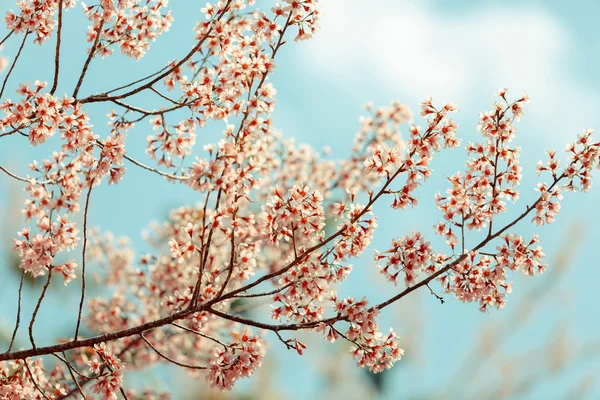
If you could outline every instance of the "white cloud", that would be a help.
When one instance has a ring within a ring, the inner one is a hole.
[[[576,132],[593,122],[591,114],[598,109],[599,101],[595,94],[578,83],[569,73],[566,60],[574,47],[573,41],[557,21],[544,9],[512,5],[497,5],[444,13],[429,11],[428,2],[337,0],[323,1],[324,13],[322,29],[315,38],[315,42],[303,50],[311,53],[305,57],[320,74],[329,74],[331,78],[345,84],[367,76],[380,82],[384,90],[408,93],[410,98],[403,101],[417,102],[429,94],[440,100],[453,100],[463,106],[472,105],[474,100],[489,99],[487,103],[478,105],[483,112],[493,100],[492,93],[499,87],[508,87],[510,95],[517,96],[526,89],[532,98],[531,117],[546,137],[549,133],[558,140],[562,134]]]

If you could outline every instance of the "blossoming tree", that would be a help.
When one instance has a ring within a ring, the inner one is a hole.
[[[1,139],[13,135],[35,146],[59,135],[61,145],[45,159],[31,161],[26,177],[0,165],[4,178],[21,181],[28,196],[23,209],[25,225],[13,242],[22,274],[43,280],[44,286],[29,319],[20,312],[21,288],[15,288],[19,306],[10,347],[0,355],[0,397],[9,399],[30,398],[159,398],[163,394],[128,390],[123,381],[123,372],[168,362],[201,377],[220,389],[230,389],[239,379],[251,376],[265,357],[267,333],[279,345],[302,354],[306,346],[294,336],[298,331],[311,331],[329,341],[350,341],[357,364],[376,373],[393,366],[404,353],[393,330],[379,328],[377,316],[420,287],[451,294],[463,302],[476,303],[481,311],[503,307],[511,290],[510,272],[539,275],[546,267],[538,236],[524,238],[518,234],[517,223],[550,224],[559,211],[563,193],[590,188],[592,170],[599,165],[600,145],[586,129],[566,149],[564,160],[553,150],[537,169],[541,177],[537,199],[504,225],[495,220],[519,198],[519,149],[510,145],[528,99],[527,94],[511,100],[503,88],[489,111],[479,114],[480,142],[465,144],[469,155],[464,171],[449,177],[449,188],[434,199],[441,213],[433,232],[445,238],[447,247],[434,250],[423,232],[392,239],[389,249],[373,253],[383,276],[399,288],[396,295],[376,305],[363,298],[340,298],[335,291],[352,271],[352,260],[367,251],[378,223],[372,208],[377,201],[400,211],[418,205],[417,190],[432,174],[429,164],[436,153],[461,146],[453,116],[458,106],[423,100],[418,126],[410,109],[399,103],[368,110],[347,159],[333,161],[278,134],[271,123],[276,91],[268,79],[280,49],[290,40],[307,41],[316,33],[321,17],[317,0],[285,0],[262,12],[251,0],[223,0],[205,5],[194,29],[195,46],[150,74],[120,87],[108,87],[101,93],[83,94],[89,65],[119,50],[124,56],[141,60],[152,44],[172,23],[167,0],[101,0],[88,5],[74,0],[18,0],[15,10],[6,12],[7,40],[21,41],[16,54],[3,54]],[[89,204],[97,185],[120,183],[127,166],[141,168],[202,195],[202,204],[172,210],[168,221],[154,226],[148,241],[155,251],[140,256],[111,236],[87,228]],[[48,346],[36,346],[34,327],[51,279],[63,279],[65,285],[80,285],[81,295],[71,337]],[[61,75],[63,14],[78,5],[89,21],[87,58],[77,77]],[[22,50],[30,41],[54,47],[53,82],[20,83],[13,100],[4,93]],[[116,289],[110,298],[86,298],[86,264],[100,262],[109,266],[105,282]],[[143,123],[149,133],[146,150],[154,165],[143,163],[127,155],[127,131]],[[267,300],[272,307],[272,321],[247,318],[235,312],[234,301],[241,299],[250,302]],[[197,133],[210,121],[223,121],[222,139],[215,143],[196,146]],[[109,129],[87,117],[91,107],[110,104],[113,108],[106,121]],[[13,349],[18,329],[27,329],[30,345],[22,350]],[[157,102],[150,110],[133,104],[140,94]],[[57,262],[57,258],[77,247],[82,249],[69,262]],[[72,79],[72,93],[57,93],[67,79]],[[85,338],[79,333],[83,323],[96,334]]]

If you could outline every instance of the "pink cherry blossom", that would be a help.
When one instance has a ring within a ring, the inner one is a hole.
[[[567,192],[591,190],[593,170],[600,168],[600,143],[594,141],[592,130],[585,130],[566,149],[566,158],[552,149],[536,167],[542,181],[534,188],[521,191],[525,162],[512,142],[530,99],[526,94],[510,101],[508,89],[500,89],[492,106],[477,117],[478,140],[464,144],[467,158],[464,169],[447,175],[448,184],[432,199],[438,210],[432,231],[397,233],[386,250],[374,251],[380,278],[365,279],[359,290],[392,282],[398,292],[381,302],[340,296],[352,271],[369,267],[359,257],[369,252],[381,222],[380,204],[400,214],[424,201],[421,189],[435,173],[432,166],[438,153],[460,147],[457,104],[424,99],[417,114],[396,100],[383,107],[367,106],[348,151],[319,150],[280,133],[273,118],[278,90],[271,79],[284,47],[317,36],[322,14],[317,0],[284,0],[259,10],[253,0],[222,0],[193,5],[200,14],[190,33],[192,48],[157,67],[155,72],[115,88],[106,86],[100,93],[86,94],[89,66],[116,51],[141,62],[155,40],[167,34],[173,20],[166,0],[97,0],[92,4],[80,3],[89,22],[87,56],[70,93],[59,92],[70,77],[60,70],[63,12],[77,4],[75,0],[21,0],[5,19],[12,36],[20,36],[24,47],[30,34],[39,45],[56,44],[52,65],[55,73],[52,82],[20,82],[14,99],[1,98],[0,141],[19,140],[48,154],[30,162],[26,174],[0,166],[1,173],[23,184],[26,197],[22,211],[23,226],[12,242],[23,276],[45,281],[28,324],[30,346],[0,353],[0,397],[9,398],[164,399],[168,395],[151,390],[132,391],[125,372],[169,363],[220,390],[229,390],[260,368],[270,347],[278,346],[301,355],[314,350],[301,334],[318,332],[327,342],[346,341],[358,366],[379,374],[401,360],[404,351],[394,329],[381,330],[378,321],[387,308],[424,286],[442,303],[449,296],[487,311],[507,307],[514,272],[536,277],[548,268],[538,235],[522,236],[519,223],[550,224],[557,218]],[[172,209],[161,222],[151,222],[143,233],[143,253],[133,246],[134,241],[88,226],[98,186],[132,184],[124,175],[134,167],[189,191],[195,202]],[[36,345],[33,328],[52,279],[81,288],[73,337]],[[92,298],[85,286],[92,276],[107,290]],[[145,130],[146,143],[137,149],[136,130]],[[12,54],[7,83],[20,57]],[[438,250],[431,235],[445,238]],[[522,196],[527,206],[516,205]]]

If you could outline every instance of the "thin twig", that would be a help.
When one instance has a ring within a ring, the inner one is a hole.
[[[74,374],[74,370],[70,363],[66,358],[66,356],[63,358],[55,354],[55,356],[59,358],[67,367],[71,376],[71,377],[80,393],[83,400],[86,398],[84,393],[79,383]]]
[[[435,297],[443,304],[445,303],[444,299],[433,290],[429,285],[430,284],[426,284],[427,288],[429,289],[431,294]]]
[[[23,359],[24,364],[29,374],[29,376],[32,382],[36,388],[45,399],[50,400],[49,398],[40,387],[34,378],[31,370],[26,359]]]
[[[91,49],[85,62],[83,68],[76,86],[73,93],[72,97],[76,99],[80,89],[86,74],[91,61],[95,54],[96,48],[100,40],[101,34],[102,29],[104,25],[104,21],[103,19],[101,23],[100,23],[96,32],[96,37]]]
[[[18,297],[18,303],[16,320],[15,327],[12,334],[11,340],[9,345],[8,352],[10,352],[14,343],[19,326],[20,322],[21,308],[22,290],[23,286],[25,270],[23,270],[21,274],[20,285],[19,284]]]
[[[201,283],[203,272],[207,262],[210,250],[210,246],[215,226],[211,225],[206,244],[202,247],[200,254],[201,263],[200,270],[200,274],[196,283],[190,304],[190,308],[196,307],[200,292]],[[218,191],[214,209],[216,214],[219,209],[220,202],[221,196],[223,190],[221,186]],[[221,174],[221,177],[223,177],[225,172],[225,168]]]
[[[40,181],[35,180],[37,179],[29,178],[25,178],[18,175],[8,170],[0,164],[0,170],[4,172],[8,175],[17,180],[27,183],[45,185],[43,184],[53,183],[53,181],[52,180]]]
[[[178,362],[178,361],[172,359],[165,355],[161,352],[153,345],[147,340],[143,334],[144,333],[140,333],[141,338],[147,343],[149,347],[151,347],[156,353],[157,354],[164,359],[176,365],[186,368],[203,370],[207,368],[208,367],[192,365]]]
[[[160,97],[172,103],[177,105],[181,105],[182,103],[176,101],[170,98],[159,91],[153,87],[150,87],[150,90],[157,94]]]
[[[149,166],[138,161],[124,154],[123,158],[142,168],[160,175],[167,178],[177,180],[186,180],[191,178],[190,176],[186,175],[180,175],[182,176],[170,174]]]
[[[227,348],[227,345],[217,339],[203,333],[191,328],[186,327],[175,322],[171,324],[179,328],[207,339],[212,341],[224,347],[225,348]]]
[[[58,85],[59,74],[60,60],[61,36],[62,32],[63,0],[59,0],[58,9],[57,39],[55,55],[55,69],[53,85],[50,92],[51,95],[54,95]]]
[[[23,38],[23,39],[17,53],[5,78],[1,89],[0,92],[0,99],[1,99],[5,89],[8,80],[13,71],[14,68],[21,54],[27,39],[31,31],[27,31]]]
[[[157,75],[169,68],[169,64],[160,70],[152,74],[125,85],[118,87],[107,92],[104,94],[109,94],[134,85],[138,83],[140,83]]]
[[[78,313],[78,316],[74,338],[77,341],[80,326],[83,306],[85,296],[86,282],[85,274],[86,266],[86,259],[87,237],[87,229],[88,213],[90,197],[94,182],[90,181],[90,186],[87,193],[85,204],[83,219],[83,233],[82,256],[82,280],[81,295]]]
[[[273,295],[282,291],[286,289],[294,284],[294,282],[290,282],[285,285],[281,287],[268,292],[251,294],[239,294],[234,296],[234,298],[253,298],[269,296]]]
[[[126,155],[123,155],[123,158],[142,168],[155,173],[170,179],[179,180],[186,180],[191,178],[187,175],[182,175],[180,176],[167,173],[154,168],[140,162]],[[96,144],[103,149],[104,144],[98,140],[96,140]]]
[[[101,353],[97,352],[96,351],[97,354],[103,362],[106,367],[111,373],[114,372],[113,368],[112,368],[106,360],[106,359]],[[120,387],[119,385],[119,390],[125,400],[128,400],[128,397],[122,386],[122,382]]]
[[[83,374],[79,371],[71,366],[72,367],[74,372],[79,376],[86,379],[95,379],[99,377],[101,375],[92,376],[94,377],[89,377]],[[65,352],[61,352],[62,354],[62,356],[59,355],[55,353],[51,354],[56,357],[62,361],[70,364],[69,360],[68,360],[66,355]]]
[[[141,341],[141,338],[136,338],[126,345],[117,355],[118,358],[120,358],[127,352],[134,347],[137,343]],[[100,370],[100,374],[92,377],[84,377],[77,383],[82,387],[91,382],[95,379],[99,377],[103,374],[105,366],[103,365]],[[56,400],[64,400],[76,394],[78,390],[76,387],[63,396],[57,398]]]
[[[236,214],[237,210],[233,213],[231,231],[231,242],[230,259],[228,269],[228,273],[225,280],[216,297],[220,297],[225,290],[229,282],[233,272],[234,267],[235,253],[235,230],[234,223],[235,225]]]
[[[14,29],[10,31],[0,42],[0,46],[2,46],[6,41],[7,40],[12,36],[15,31],[14,30]]]
[[[192,102],[184,103],[179,103],[169,108],[158,110],[145,110],[117,100],[109,100],[112,102],[131,111],[137,112],[142,114],[145,116],[159,115],[163,115],[169,112],[174,111],[192,104]]]
[[[37,314],[40,308],[42,302],[45,296],[46,292],[51,280],[52,272],[52,268],[48,268],[48,277],[46,282],[43,288],[35,308],[29,325],[29,335],[31,343],[35,350],[36,347],[33,336],[33,328]]]

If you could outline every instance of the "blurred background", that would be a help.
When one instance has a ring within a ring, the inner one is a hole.
[[[455,116],[463,142],[479,140],[476,130],[478,113],[489,110],[499,87],[508,87],[511,99],[527,91],[532,98],[518,127],[516,144],[522,147],[521,162],[524,172],[520,200],[506,216],[518,215],[535,197],[535,165],[549,149],[561,150],[586,127],[600,129],[600,55],[600,35],[596,30],[600,1],[477,1],[321,0],[324,14],[321,31],[309,42],[285,44],[276,61],[278,68],[270,78],[278,91],[274,125],[287,136],[320,149],[330,145],[334,159],[348,156],[364,104],[386,105],[395,98],[417,111],[421,100],[430,95],[439,102],[456,101],[461,111]],[[600,185],[597,181],[588,194],[567,194],[555,224],[538,228],[524,222],[511,231],[524,236],[540,233],[549,268],[543,276],[533,278],[513,275],[514,289],[504,310],[481,313],[475,304],[463,304],[447,295],[443,305],[425,289],[415,292],[381,314],[381,327],[393,326],[399,333],[406,356],[391,370],[375,376],[356,368],[343,343],[326,344],[319,335],[299,335],[309,347],[302,357],[272,341],[263,369],[227,394],[210,391],[203,380],[194,382],[179,369],[166,366],[129,374],[126,385],[176,391],[173,399],[309,399],[313,398],[450,399],[595,399],[600,398],[600,328],[597,293],[600,271],[598,263]],[[129,238],[139,255],[149,248],[140,235],[152,220],[164,220],[170,209],[201,200],[185,186],[171,184],[130,164],[121,184],[96,188],[90,206],[90,225]],[[174,24],[139,63],[119,56],[94,60],[81,92],[84,96],[126,83],[157,70],[192,46],[194,21],[201,18],[200,4],[172,0]],[[375,210],[380,220],[372,248],[387,250],[391,238],[419,230],[439,249],[446,249],[444,242],[433,235],[433,226],[440,217],[432,197],[447,187],[446,177],[463,168],[466,155],[463,150],[442,153],[433,161],[434,177],[418,191],[420,205],[413,210],[393,211],[383,202]],[[19,211],[24,198],[23,184],[1,174],[0,185],[0,348],[6,348],[14,325],[19,277],[17,256],[11,251],[12,239],[24,223]],[[77,288],[55,281],[35,325],[39,346],[70,335],[76,320]],[[79,6],[65,14],[63,67],[58,93],[71,93],[89,47],[85,40],[87,22]],[[342,287],[341,295],[368,296],[373,304],[397,292],[377,271],[370,251],[357,261],[348,282]],[[19,82],[52,79],[53,39],[44,46],[28,44],[4,95],[12,97]],[[57,142],[33,148],[15,135],[0,140],[0,164],[21,175],[26,175],[28,162],[50,156]],[[142,162],[151,163],[144,150],[150,126],[142,123],[128,135],[128,154]],[[41,282],[25,281],[23,315],[27,319],[41,290]],[[97,133],[105,137],[108,107],[95,105],[88,109]],[[224,126],[213,124],[198,132],[198,144],[214,142]],[[2,51],[10,59],[17,51],[19,39],[11,38]],[[266,310],[260,307],[246,312],[266,320]],[[100,283],[91,286],[90,297],[106,290]],[[12,1],[2,0],[0,13],[15,7]],[[23,327],[16,346],[28,346]],[[134,103],[142,107],[153,104],[141,96]],[[272,2],[258,1],[263,9]]]

